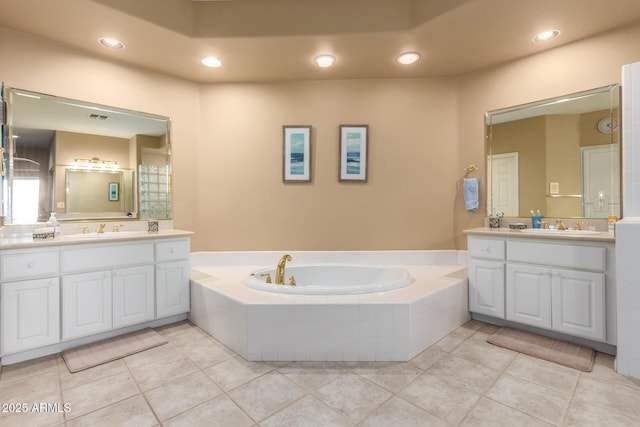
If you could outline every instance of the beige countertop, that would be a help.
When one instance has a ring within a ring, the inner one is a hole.
[[[10,237],[0,238],[0,250],[19,249],[38,248],[52,246],[88,244],[140,240],[179,237],[188,236],[194,233],[189,231],[174,229],[162,229],[157,232],[139,231],[127,231],[98,233],[61,235],[54,238],[40,239],[34,239],[31,237]]]
[[[463,230],[463,233],[470,235],[475,235],[503,237],[540,239],[555,240],[591,241],[615,243],[615,236],[606,232],[586,232],[568,230],[566,233],[562,231],[545,230],[540,232],[531,231],[515,230],[508,228],[497,228],[480,227],[476,228]]]

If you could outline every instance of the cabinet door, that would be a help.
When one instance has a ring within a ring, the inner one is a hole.
[[[606,337],[605,318],[605,274],[599,273],[554,269],[552,273],[552,299],[553,329],[574,335],[604,341]]]
[[[504,318],[505,314],[504,309],[504,263],[472,259],[469,262],[469,311],[495,317]]]
[[[53,278],[24,281],[2,284],[1,294],[2,354],[9,354],[24,350],[57,343],[60,341],[59,310],[59,281],[57,277]]]
[[[84,336],[112,329],[112,311],[111,288],[112,273],[107,271],[63,276],[62,281],[62,336],[63,340]]]
[[[539,267],[507,263],[506,290],[506,319],[547,329],[551,329],[551,269]]]
[[[156,317],[159,318],[182,313],[188,312],[190,307],[189,281],[190,273],[190,262],[186,260],[184,261],[168,262],[158,264],[156,268]]]
[[[154,270],[152,265],[115,270],[113,273],[113,327],[117,328],[153,320],[155,312],[154,287]]]

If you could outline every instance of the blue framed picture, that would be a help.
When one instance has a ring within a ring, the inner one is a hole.
[[[109,185],[109,201],[118,201],[119,199],[119,183],[115,182],[110,182]]]
[[[311,182],[311,126],[283,126],[283,182]]]
[[[368,125],[340,125],[340,163],[339,182],[352,181],[366,182],[368,169]]]

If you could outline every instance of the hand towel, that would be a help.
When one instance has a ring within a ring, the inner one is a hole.
[[[464,178],[463,189],[463,195],[464,197],[466,210],[471,211],[476,211],[479,205],[478,198],[478,178]]]

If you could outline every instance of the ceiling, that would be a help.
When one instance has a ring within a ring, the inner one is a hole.
[[[286,0],[34,0],[0,0],[0,26],[47,39],[107,58],[197,82],[231,82],[374,78],[455,77],[589,37],[640,21],[640,0]],[[414,65],[402,66],[395,62],[396,55],[407,51],[418,51],[423,57]],[[322,52],[332,54],[338,59],[332,68],[319,69],[311,59]],[[562,35],[548,43],[533,43],[532,36],[547,29],[559,29]],[[101,37],[114,37],[125,43],[126,49],[115,51],[101,46],[97,41]],[[217,57],[224,64],[218,68],[205,68],[199,60],[208,55]]]

